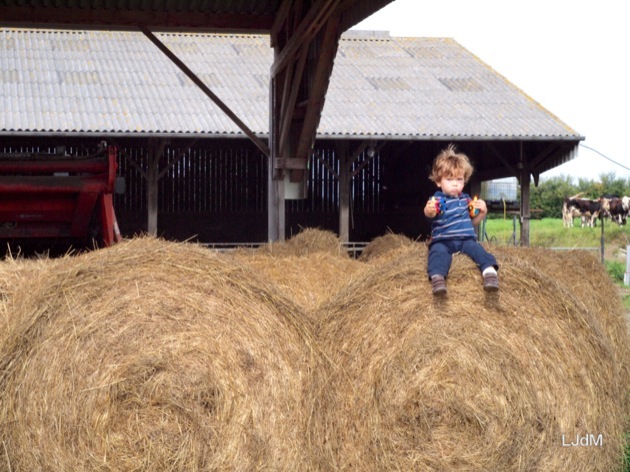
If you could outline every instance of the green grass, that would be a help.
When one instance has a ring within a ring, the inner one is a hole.
[[[569,248],[600,247],[602,234],[600,224],[595,228],[581,228],[576,218],[577,225],[572,228],[564,228],[560,219],[545,218],[540,220],[534,219],[530,220],[530,246],[545,247],[558,247]],[[514,220],[508,216],[508,218],[490,218],[486,221],[485,232],[491,239],[499,244],[509,244],[514,230]],[[609,244],[616,249],[630,245],[630,225],[621,226],[607,221],[604,227],[604,241],[605,247]],[[516,233],[517,243],[520,239],[520,227],[517,221],[516,226]]]

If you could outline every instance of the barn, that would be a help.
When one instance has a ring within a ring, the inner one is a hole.
[[[573,158],[582,136],[451,38],[395,38],[384,32],[345,31],[337,24],[338,42],[326,39],[325,27],[300,56],[289,46],[284,56],[278,52],[278,31],[266,30],[254,6],[270,2],[251,2],[250,11],[258,26],[199,28],[192,24],[175,31],[141,25],[121,31],[96,31],[94,26],[111,30],[114,7],[107,7],[102,25],[93,25],[94,16],[78,16],[71,29],[41,29],[23,25],[49,26],[43,17],[15,6],[2,8],[5,27],[0,31],[3,115],[0,119],[0,150],[4,160],[33,156],[92,155],[104,142],[116,148],[118,181],[112,202],[122,236],[147,232],[172,240],[194,240],[209,244],[257,243],[290,237],[306,226],[335,231],[345,243],[368,241],[390,230],[420,240],[428,234],[428,226],[417,210],[434,189],[427,177],[429,164],[440,149],[452,142],[471,157],[477,169],[468,191],[478,195],[483,181],[517,176],[521,189],[522,242],[529,243],[529,181],[537,182],[540,174]],[[306,73],[276,81],[280,63],[289,52],[295,55],[293,67]],[[348,10],[336,20],[351,26],[350,20],[379,8],[375,5]],[[51,8],[53,16],[65,9]],[[10,240],[10,231],[0,235]]]
[[[89,229],[94,204],[108,230],[115,224],[124,237],[146,232],[165,238],[131,237],[106,249],[56,258],[6,258],[0,272],[0,470],[305,470],[546,470],[607,471],[620,469],[627,428],[630,344],[617,293],[600,263],[586,253],[551,254],[539,248],[496,248],[503,262],[501,292],[485,294],[472,261],[456,255],[450,297],[435,304],[425,272],[427,246],[397,234],[375,239],[360,258],[349,258],[329,231],[304,231],[284,244],[280,241],[310,225],[333,230],[346,242],[365,241],[390,229],[417,239],[427,232],[417,207],[433,191],[426,178],[428,165],[441,148],[452,142],[472,157],[478,170],[468,191],[476,194],[484,181],[512,175],[520,179],[523,234],[528,235],[529,186],[543,172],[572,158],[581,136],[450,38],[393,38],[383,33],[350,33],[346,31],[391,0],[167,0],[144,2],[133,0],[0,0],[0,77],[2,81],[0,133],[0,237],[4,239],[30,222],[40,232],[56,226],[60,240]],[[275,242],[252,251],[212,251],[181,239],[217,244]],[[308,244],[308,235],[323,236],[324,244]],[[11,210],[18,220],[1,220]]]

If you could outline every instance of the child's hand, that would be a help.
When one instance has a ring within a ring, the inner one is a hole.
[[[487,212],[487,205],[485,201],[480,199],[477,199],[472,202],[473,207],[478,210],[479,210],[479,214],[484,214],[484,216]]]
[[[472,225],[476,226],[484,219],[487,213],[487,206],[485,201],[480,199],[475,200],[470,203],[474,208],[478,210],[478,214],[475,215],[472,219]]]
[[[434,218],[437,214],[437,202],[435,198],[431,197],[427,202],[424,208],[424,213],[426,217],[430,218]]]

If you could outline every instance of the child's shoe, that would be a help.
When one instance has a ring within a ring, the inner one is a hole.
[[[488,273],[483,276],[483,287],[485,291],[494,292],[499,290],[499,284],[498,277],[496,273]]]
[[[430,281],[431,279],[432,291],[433,295],[438,296],[444,296],[447,292],[447,288],[445,282],[445,278],[441,275],[432,275]]]

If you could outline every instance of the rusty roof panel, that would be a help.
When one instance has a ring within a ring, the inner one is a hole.
[[[0,30],[0,103],[4,111],[0,116],[0,134],[31,133],[96,133],[115,134],[148,133],[168,135],[194,134],[242,136],[241,130],[141,33],[14,29],[6,28]],[[452,39],[438,38],[396,38],[383,34],[350,32],[341,40],[318,132],[318,137],[373,137],[415,139],[579,139],[579,134]],[[269,101],[268,94],[269,72],[273,57],[268,35],[250,35],[161,33],[158,37],[223,100],[254,133],[264,137],[268,134]]]

